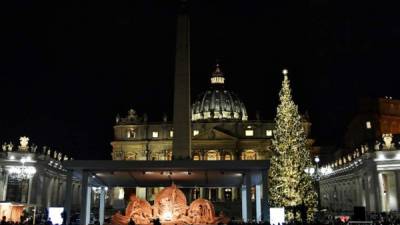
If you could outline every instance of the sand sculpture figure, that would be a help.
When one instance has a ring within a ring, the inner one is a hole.
[[[133,194],[130,197],[130,201],[125,211],[125,216],[119,212],[113,215],[111,225],[127,225],[131,217],[135,224],[145,225],[150,224],[153,219],[159,219],[162,223],[185,224],[216,224],[222,221],[226,221],[227,218],[217,217],[216,218],[213,204],[209,201],[205,199],[198,199],[192,202],[188,208],[186,198],[183,192],[174,185],[173,185],[160,191],[155,198],[153,207],[145,200],[140,199]]]
[[[125,215],[123,215],[119,212],[112,216],[112,224],[117,225],[124,225],[128,224],[129,220],[132,218],[133,221],[137,224],[150,224],[150,222],[152,218],[152,210],[151,205],[146,201],[138,198],[133,193],[130,197],[130,201],[125,211]]]
[[[216,220],[216,218],[214,214],[214,208],[213,204],[209,201],[205,199],[198,199],[194,201],[193,201],[190,206],[188,212],[188,216],[191,220],[191,224],[215,224]]]
[[[171,186],[160,191],[157,195],[154,202],[153,211],[154,218],[158,218],[162,221],[183,221],[186,214],[187,208],[187,201],[185,196],[183,192],[174,185]]]

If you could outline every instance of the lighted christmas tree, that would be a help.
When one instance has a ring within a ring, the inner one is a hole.
[[[270,162],[271,164],[269,173],[270,185],[270,203],[271,207],[285,207],[286,217],[287,221],[294,220],[300,220],[301,216],[299,211],[295,217],[292,209],[297,207],[297,209],[302,208],[307,210],[307,220],[312,220],[317,204],[317,196],[313,185],[313,181],[310,175],[306,173],[306,169],[312,166],[309,150],[307,144],[307,138],[297,106],[292,99],[290,86],[290,82],[287,76],[287,70],[283,70],[284,78],[282,83],[282,87],[279,94],[280,103],[277,109],[277,114],[275,119],[276,127],[273,138],[273,154]]]

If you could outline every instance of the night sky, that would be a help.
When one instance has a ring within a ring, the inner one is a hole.
[[[0,2],[0,16],[2,23],[0,34],[0,94],[1,98],[0,127],[0,142],[17,141],[19,136],[26,135],[39,146],[47,145],[81,159],[110,159],[113,127],[116,113],[123,115],[132,107],[140,114],[147,112],[150,121],[160,121],[164,112],[172,118],[176,7],[175,0],[71,1],[49,1],[19,0]],[[260,110],[263,119],[272,120],[275,115],[283,68],[288,68],[295,100],[303,113],[307,109],[314,127],[312,135],[319,145],[341,145],[346,126],[357,110],[358,100],[362,97],[381,97],[386,95],[400,98],[399,58],[400,48],[400,15],[397,7],[380,2],[370,3],[355,1],[319,0],[301,1],[205,1],[193,0],[190,5],[191,23],[191,57],[192,97],[209,87],[209,78],[217,59],[226,75],[226,87],[237,93],[246,104],[251,119],[255,119],[255,111]]]

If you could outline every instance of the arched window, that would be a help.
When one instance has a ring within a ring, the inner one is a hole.
[[[136,133],[134,128],[131,128],[127,130],[127,138],[136,138]]]
[[[224,197],[225,201],[231,201],[232,199],[232,188],[225,188],[224,191]]]
[[[232,157],[230,153],[226,153],[224,157],[224,160],[232,160]]]
[[[193,160],[197,161],[200,160],[200,157],[198,153],[195,153],[193,156]]]
[[[172,160],[172,151],[171,150],[167,150],[167,154],[166,157],[167,155],[167,160]]]
[[[206,159],[211,161],[214,160],[218,160],[218,152],[215,150],[211,150],[209,151],[208,151],[206,155]]]
[[[256,160],[256,152],[253,150],[246,150],[243,152],[242,159],[245,160]]]

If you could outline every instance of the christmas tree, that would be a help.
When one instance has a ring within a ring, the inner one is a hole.
[[[275,119],[276,127],[273,138],[273,153],[270,162],[271,163],[269,175],[270,183],[270,203],[271,207],[285,207],[286,217],[287,221],[294,220],[300,220],[301,216],[301,212],[294,214],[292,209],[302,209],[303,212],[307,211],[307,220],[312,220],[317,204],[317,196],[313,185],[313,181],[310,175],[306,173],[306,169],[312,166],[309,150],[307,144],[307,138],[297,106],[292,99],[290,86],[290,82],[287,76],[287,70],[283,70],[284,78],[282,83],[282,87],[279,93],[280,103],[277,109],[277,114]]]

